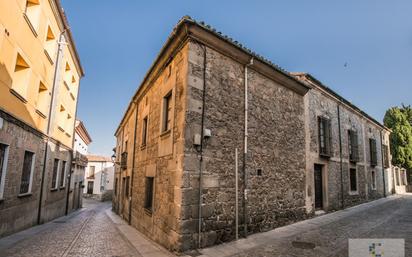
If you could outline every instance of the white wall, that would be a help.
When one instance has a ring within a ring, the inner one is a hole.
[[[90,162],[89,160],[85,173],[85,184],[84,193],[87,193],[88,183],[88,181],[92,181],[94,182],[93,189],[93,194],[101,194],[105,191],[109,190],[113,190],[114,185],[114,167],[112,162]],[[95,166],[95,172],[94,179],[88,179],[89,175],[89,171],[91,166]]]
[[[83,140],[76,132],[75,134],[74,151],[76,151],[84,155],[87,155],[88,153],[88,146]]]

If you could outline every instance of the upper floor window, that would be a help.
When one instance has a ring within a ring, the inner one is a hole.
[[[89,174],[88,178],[93,179],[94,179],[95,175],[95,166],[90,166],[89,169]]]
[[[30,80],[30,67],[24,58],[18,53],[17,55],[12,84],[12,92],[20,99],[25,102],[27,102],[26,98],[27,96],[27,92]]]
[[[370,162],[371,166],[376,166],[377,164],[377,151],[376,140],[372,138],[369,139],[370,153]]]
[[[34,153],[29,151],[25,151],[23,163],[23,168],[21,177],[20,190],[20,194],[26,194],[31,192],[32,183],[32,179],[34,167],[34,163],[35,155]]]
[[[321,156],[330,157],[331,155],[331,124],[330,120],[324,117],[318,117],[318,124],[319,144],[319,152]]]
[[[8,154],[9,146],[4,144],[0,144],[0,199],[3,199],[3,195],[5,186],[5,182],[7,167],[8,158]]]
[[[48,26],[46,35],[45,46],[45,53],[46,55],[49,59],[51,63],[53,63],[57,44],[55,36],[50,26]]]
[[[358,136],[356,131],[352,130],[348,130],[348,135],[349,153],[349,160],[352,162],[357,162],[358,160],[358,152],[359,154],[358,145]]]
[[[147,116],[143,119],[142,128],[142,146],[145,146],[147,142],[147,138],[148,124],[148,118]]]
[[[162,126],[162,132],[166,132],[166,131],[170,130],[171,126],[171,118],[172,104],[171,106],[172,98],[172,91],[170,91],[167,95],[163,97],[163,107]]]
[[[41,9],[39,0],[26,0],[25,10],[24,15],[25,19],[27,22],[34,35],[37,37],[38,33],[37,32],[40,22]]]

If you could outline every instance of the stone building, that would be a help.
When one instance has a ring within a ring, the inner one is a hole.
[[[100,201],[104,201],[111,200],[112,198],[114,182],[114,166],[112,161],[109,157],[94,155],[87,155],[88,164],[87,165],[84,176],[84,186],[83,193],[85,197],[93,198]]]
[[[79,88],[79,80],[84,75],[66,17],[58,0],[22,0],[20,1],[0,1],[0,237],[58,217],[70,211],[68,203],[70,189],[69,185],[74,135],[74,129]]]
[[[69,193],[69,204],[72,210],[74,210],[82,207],[82,200],[85,182],[84,181],[85,175],[85,171],[88,164],[88,158],[87,160],[88,150],[88,146],[92,141],[92,140],[82,121],[76,119],[75,128],[74,151],[72,165],[73,171],[71,175],[71,187]]]
[[[392,185],[388,179],[393,175],[390,163],[389,142],[390,130],[339,95],[331,89],[309,74],[303,73],[292,73],[296,77],[312,89],[305,96],[306,163],[306,190],[307,194],[306,203],[307,210],[311,211],[315,209],[329,211],[344,208],[386,196],[392,192],[391,187]]]
[[[144,234],[173,251],[179,251],[208,246],[235,239],[237,234],[241,236],[268,230],[306,218],[314,214],[315,199],[313,189],[315,155],[317,142],[309,143],[317,132],[317,118],[312,125],[309,115],[317,112],[318,105],[312,100],[321,92],[302,77],[287,72],[217,31],[188,17],[184,17],[177,25],[160,52],[131,101],[116,131],[115,193],[113,200],[113,210]],[[325,210],[331,210],[334,202],[339,202],[338,178],[330,177],[330,195],[325,193]],[[373,129],[373,133],[378,133],[383,127],[361,111],[353,111],[355,116]],[[319,163],[323,165],[334,162],[338,155],[333,155]],[[352,200],[347,196],[345,206],[362,202],[368,199]],[[334,103],[333,99],[324,96],[325,100]]]

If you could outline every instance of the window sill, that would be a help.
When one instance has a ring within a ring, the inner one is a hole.
[[[72,136],[70,134],[66,132],[65,135],[70,138]]]
[[[61,132],[65,132],[63,128],[60,126],[58,126],[58,128]]]
[[[32,195],[32,193],[30,192],[28,193],[23,193],[18,195],[17,197],[20,198],[28,197]]]
[[[160,135],[160,137],[163,138],[170,136],[171,132],[171,129],[167,129],[169,130],[163,131]]]
[[[352,196],[359,195],[359,192],[357,191],[349,191],[349,195],[354,195]]]
[[[58,189],[60,190],[65,189],[65,186],[62,186]]]
[[[24,97],[19,93],[13,89],[11,87],[10,92],[10,93],[14,95],[16,97],[21,101],[24,103],[25,103],[29,102],[24,98],[26,97]]]
[[[36,113],[41,117],[44,119],[48,118],[47,117],[44,113],[43,115],[43,112],[38,109],[36,109]]]
[[[50,189],[50,192],[53,192],[58,191],[58,188],[54,188]]]
[[[75,99],[74,95],[70,92],[70,97],[71,97],[74,102],[75,100]]]
[[[67,90],[70,91],[70,87],[68,85],[66,81],[63,82],[63,83]]]
[[[23,16],[28,25],[35,37],[38,37],[37,31],[35,29],[29,18],[26,14],[27,13],[23,13]]]
[[[54,65],[54,63],[51,57],[46,49],[44,49],[44,52],[47,58],[51,65]]]
[[[319,155],[320,157],[330,159],[331,157],[331,155],[330,154],[320,153]]]

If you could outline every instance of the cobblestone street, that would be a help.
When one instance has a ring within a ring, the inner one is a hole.
[[[289,256],[348,256],[348,238],[396,238],[405,239],[405,256],[412,256],[412,195],[405,195],[403,196],[397,196],[384,199],[334,213],[325,215],[264,233],[252,235],[245,239],[230,243],[202,250],[203,256],[236,256],[240,257]]]

